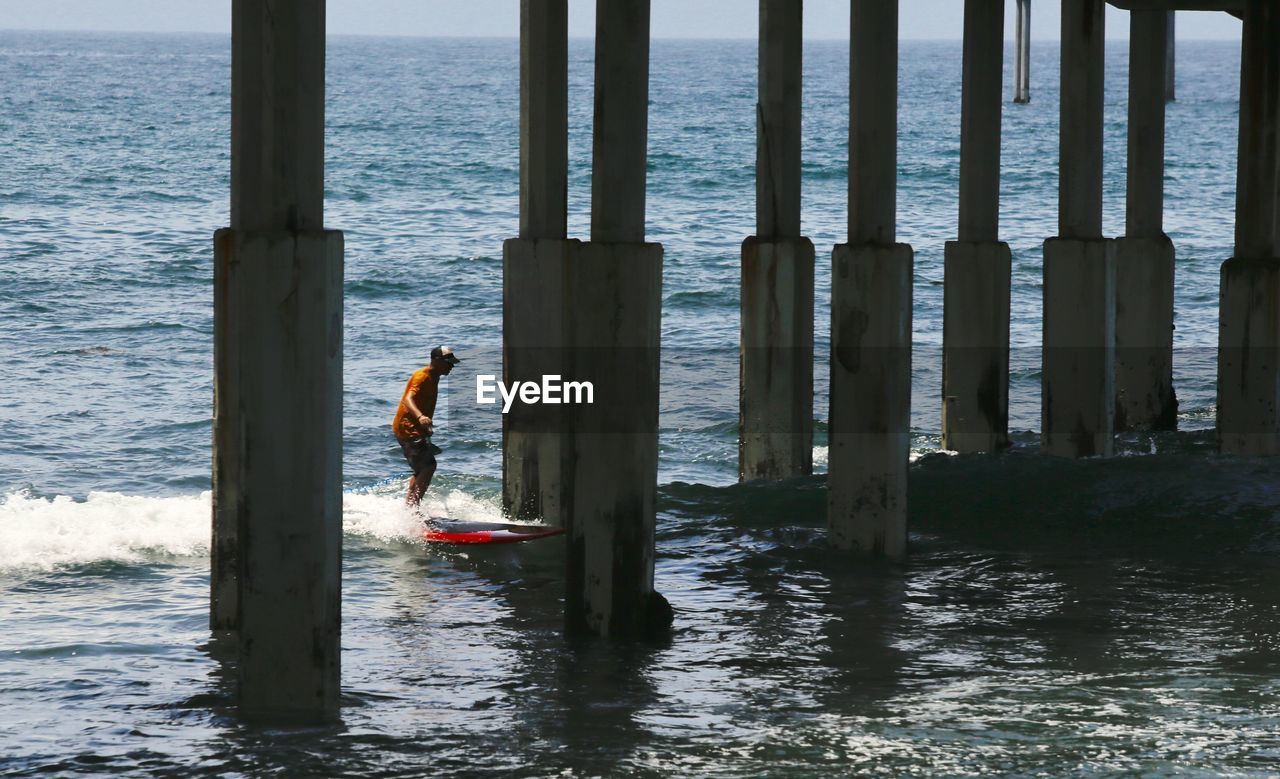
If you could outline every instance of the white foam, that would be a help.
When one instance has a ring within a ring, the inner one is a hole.
[[[25,569],[50,570],[69,565],[108,561],[130,563],[159,556],[196,556],[208,554],[210,529],[210,494],[163,498],[130,496],[106,492],[93,492],[82,502],[62,495],[52,499],[33,497],[24,491],[6,495],[0,502],[0,570]]]
[[[211,494],[173,497],[131,496],[107,492],[93,492],[82,502],[63,495],[51,499],[31,496],[28,492],[14,492],[0,498],[0,572],[19,570],[48,570],[99,562],[135,563],[166,558],[201,557],[209,555]],[[402,543],[417,540],[421,519],[403,504],[404,481],[385,483],[369,491],[343,494],[343,533],[380,543]],[[431,495],[424,503],[425,514],[477,521],[501,521],[502,513],[499,498],[478,498],[457,489],[442,495]]]
[[[910,450],[908,457],[909,463],[914,463],[922,457],[928,455],[939,453],[954,456],[957,452],[938,448],[931,446],[925,447],[915,447]],[[829,455],[829,447],[825,446],[813,446],[813,464],[824,466],[828,465]]]

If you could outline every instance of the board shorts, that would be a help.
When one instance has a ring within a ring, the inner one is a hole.
[[[436,465],[435,455],[443,450],[434,445],[429,438],[419,438],[417,439],[397,439],[408,463],[415,474],[427,469],[434,469]]]

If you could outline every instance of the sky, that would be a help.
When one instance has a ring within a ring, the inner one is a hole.
[[[230,0],[0,0],[0,29],[227,33],[230,28]],[[329,34],[391,35],[465,37],[517,37],[519,29],[519,0],[326,0]],[[754,38],[757,33],[757,0],[652,0],[651,36],[655,38]],[[900,35],[902,39],[960,39],[964,0],[900,0]],[[805,38],[810,39],[848,39],[848,0],[806,0],[805,5]],[[1240,39],[1240,22],[1224,13],[1180,12],[1176,26],[1178,39]],[[1035,0],[1032,4],[1032,40],[1056,40],[1059,36],[1059,0]],[[594,36],[594,0],[570,0],[570,36],[588,38]],[[1106,37],[1123,40],[1128,34],[1127,13],[1107,6]],[[1006,0],[1006,38],[1012,39],[1015,0]]]

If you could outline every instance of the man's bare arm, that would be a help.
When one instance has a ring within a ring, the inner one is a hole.
[[[430,417],[422,413],[412,398],[412,392],[406,392],[402,400],[406,407],[410,412],[415,421],[414,424],[423,435],[431,435],[432,431],[432,421]]]

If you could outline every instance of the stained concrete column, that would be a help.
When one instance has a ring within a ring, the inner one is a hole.
[[[1217,429],[1219,447],[1226,454],[1280,454],[1280,46],[1280,8],[1273,1],[1247,4],[1243,23],[1235,243],[1234,255],[1221,268]]]
[[[1007,446],[1011,254],[1008,245],[998,240],[1004,0],[966,0],[962,89],[959,240],[947,242],[945,250],[942,447],[959,452],[994,452]]]
[[[593,158],[592,241],[579,247],[567,277],[565,302],[569,308],[566,330],[571,377],[594,384],[595,403],[570,410],[571,482],[564,511],[568,532],[566,591],[566,626],[569,633],[628,638],[664,631],[672,619],[669,605],[653,588],[657,464],[662,245],[644,242],[646,143],[647,139],[649,0],[599,0],[597,7],[595,107]]]
[[[1060,134],[1059,235],[1044,243],[1044,321],[1042,383],[1042,450],[1049,454],[1072,457],[1109,455],[1113,452],[1115,313],[1115,262],[1113,242],[1101,237],[1102,212],[1104,0],[1063,0]]]
[[[833,260],[828,527],[833,546],[868,556],[902,558],[906,549],[911,343],[912,247],[896,242],[896,156],[898,0],[852,0],[851,9],[849,241],[834,248]]]
[[[567,0],[521,0],[520,79],[520,239],[565,239],[567,230],[568,124],[568,48]]]
[[[591,241],[616,243],[644,241],[645,216],[650,2],[646,0],[597,1],[595,84],[595,106],[593,134]]]
[[[1017,10],[1015,36],[1015,80],[1014,103],[1030,103],[1030,34],[1031,0],[1016,0]]]
[[[1116,241],[1116,300],[1115,429],[1175,429],[1177,406],[1172,383],[1172,365],[1174,298],[1174,246],[1162,230],[1163,202],[1166,58],[1172,12],[1135,10],[1130,13],[1130,50],[1126,235]]]
[[[743,481],[801,476],[812,472],[813,333],[814,251],[812,242],[800,235],[801,188],[802,0],[759,0],[759,99],[757,104],[756,233],[742,244],[742,279],[740,349],[739,479]]]
[[[342,234],[323,229],[324,82],[324,0],[234,0],[232,24],[231,227],[215,235],[215,354],[213,627],[238,630],[239,707],[244,718],[276,724],[329,722],[338,715],[340,626],[342,361]]]
[[[1166,102],[1176,101],[1176,61],[1175,24],[1176,12],[1171,10],[1167,12],[1166,39],[1165,68],[1165,98]]]
[[[504,241],[504,305],[503,310],[504,382],[540,381],[543,375],[568,375],[564,282],[578,242],[567,241],[568,59],[567,0],[522,0],[520,60],[520,238]],[[503,418],[503,493],[505,510],[519,518],[560,524],[567,480],[564,458],[568,453],[561,410],[556,406],[516,404]]]

